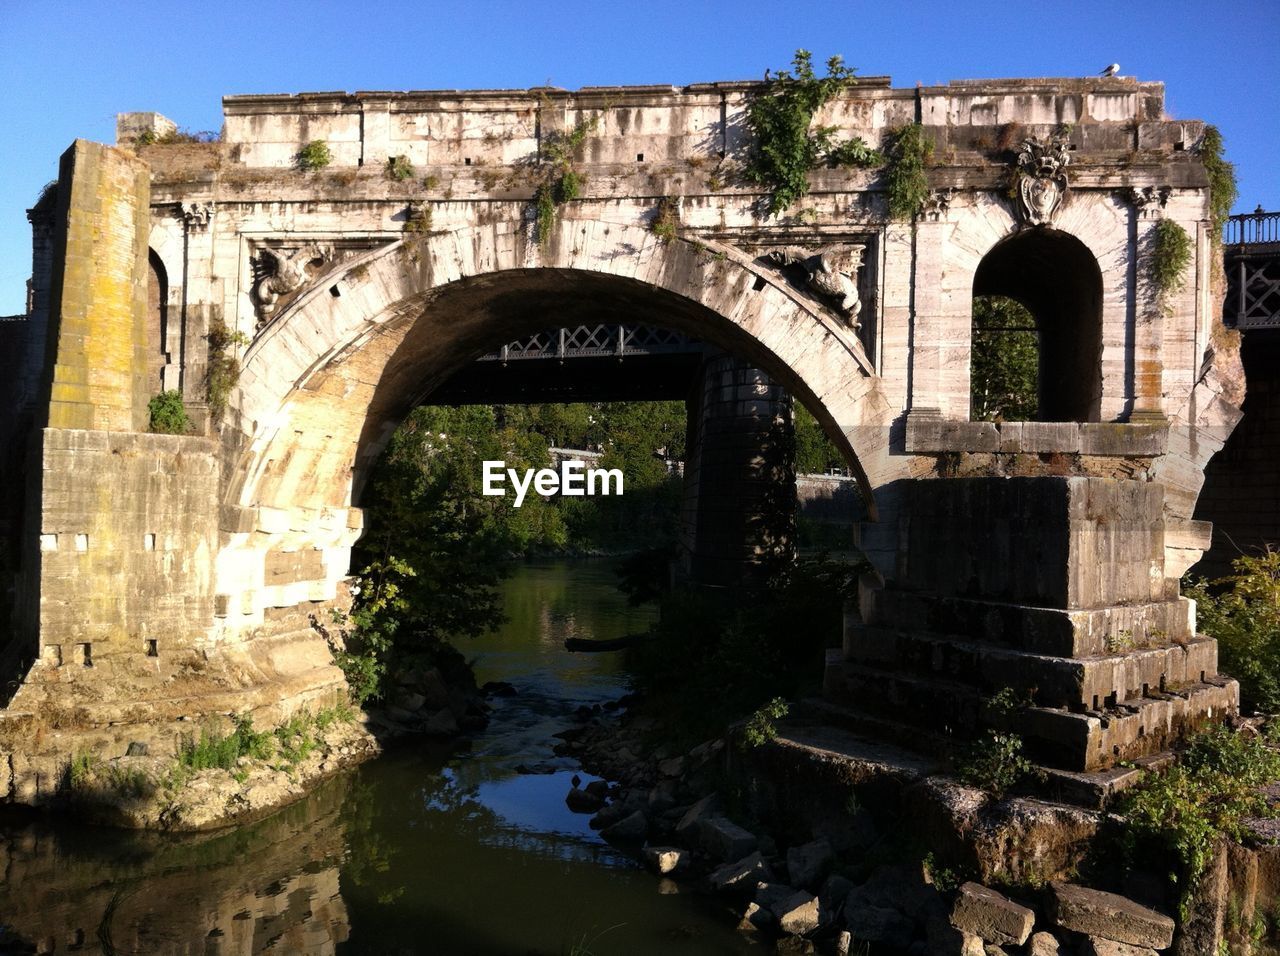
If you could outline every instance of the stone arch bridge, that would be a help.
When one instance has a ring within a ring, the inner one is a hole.
[[[341,677],[309,620],[343,604],[364,476],[399,420],[461,368],[505,343],[550,327],[598,323],[660,326],[711,344],[736,358],[706,378],[705,401],[749,417],[769,394],[759,369],[810,409],[846,457],[868,507],[858,544],[875,565],[826,673],[829,698],[856,703],[866,726],[939,738],[999,722],[983,700],[1008,685],[1033,702],[1020,727],[1044,763],[1089,772],[1164,748],[1183,728],[1236,707],[1236,684],[1217,676],[1215,644],[1194,635],[1194,608],[1178,594],[1178,579],[1206,545],[1208,528],[1191,520],[1204,466],[1235,423],[1243,391],[1231,339],[1223,331],[1200,123],[1165,116],[1162,85],[1125,79],[977,81],[904,90],[870,77],[831,101],[816,120],[879,146],[903,124],[918,123],[932,148],[927,197],[909,220],[889,216],[885,168],[813,170],[806,199],[779,215],[765,215],[762,191],[741,176],[752,142],[744,107],[761,85],[228,96],[220,142],[184,142],[158,114],[122,114],[115,148],[78,140],[63,156],[58,180],[30,212],[35,248],[28,314],[0,325],[9,354],[5,525],[9,580],[8,703],[0,723],[0,746],[10,751],[9,800],[39,802],[57,789],[56,757],[86,743],[119,751],[145,727],[164,735],[183,720],[232,711],[286,712],[342,691]],[[1011,295],[1030,309],[1040,335],[1041,422],[969,421],[973,295]],[[548,139],[593,122],[572,159],[582,193],[540,224],[532,211]],[[1190,236],[1191,259],[1176,290],[1156,290],[1149,279],[1154,230],[1166,219]],[[190,436],[148,435],[148,399],[179,388],[199,428]],[[299,153],[316,141],[327,146],[324,168],[300,169]]]

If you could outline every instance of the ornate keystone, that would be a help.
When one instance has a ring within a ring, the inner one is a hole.
[[[180,206],[181,217],[191,229],[202,229],[207,228],[214,212],[214,204],[210,202],[182,202]]]
[[[1164,209],[1171,194],[1171,186],[1163,186],[1129,187],[1127,192],[1126,197],[1136,210],[1139,219],[1149,220],[1162,218]]]
[[[865,246],[861,244],[833,245],[811,250],[797,246],[790,246],[768,253],[768,258],[785,266],[798,265],[806,271],[808,285],[821,295],[835,302],[836,306],[855,330],[859,328],[860,300],[857,289],[857,274],[861,266]]]
[[[1064,201],[1068,186],[1066,168],[1070,162],[1070,154],[1067,142],[1064,138],[1056,138],[1044,144],[1035,136],[1024,141],[1017,155],[1017,196],[1020,212],[1025,225],[1049,225]]]

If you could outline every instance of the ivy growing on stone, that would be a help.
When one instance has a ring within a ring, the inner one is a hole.
[[[1170,219],[1162,219],[1153,230],[1150,266],[1151,279],[1158,301],[1162,301],[1182,288],[1185,283],[1185,273],[1192,257],[1192,240],[1183,227]]]
[[[802,49],[796,51],[791,70],[778,71],[770,80],[767,73],[768,87],[748,101],[746,119],[755,142],[744,172],[747,179],[769,189],[769,214],[781,213],[808,193],[808,171],[822,165],[868,167],[884,162],[880,153],[858,138],[839,141],[835,139],[837,127],[825,126],[811,129],[813,119],[818,110],[841,91],[854,83],[855,70],[844,65],[842,57],[833,55],[827,62],[827,76],[820,78],[813,72],[811,52]]]
[[[229,328],[225,323],[219,321],[212,324],[206,337],[209,348],[208,364],[206,384],[208,405],[213,416],[218,419],[225,410],[230,393],[238,382],[240,374],[240,364],[234,350],[236,346],[249,345],[249,338],[243,333]]]
[[[910,219],[917,214],[928,195],[929,189],[925,168],[933,151],[933,143],[924,136],[923,127],[917,122],[899,128],[892,133],[888,150],[888,196],[890,217],[896,219]]]
[[[1238,196],[1238,191],[1234,165],[1223,158],[1223,140],[1220,132],[1216,126],[1208,125],[1204,129],[1200,146],[1201,160],[1208,176],[1210,211],[1214,226],[1215,242],[1220,242],[1223,227]]]

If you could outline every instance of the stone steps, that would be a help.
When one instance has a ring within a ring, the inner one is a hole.
[[[1213,677],[1165,693],[1153,692],[1153,696],[1121,700],[1101,711],[1072,712],[1064,708],[1030,707],[1006,718],[987,705],[987,695],[975,687],[952,680],[904,674],[831,657],[828,661],[823,693],[831,701],[853,707],[872,717],[960,740],[976,737],[984,726],[1018,733],[1025,739],[1028,756],[1049,766],[1076,771],[1100,771],[1168,749],[1181,735],[1207,721],[1218,718],[1238,707],[1238,685],[1231,679]]]
[[[1070,610],[955,597],[944,597],[897,589],[870,591],[863,612],[866,625],[951,634],[965,640],[1056,657],[1089,657],[1106,655],[1110,649],[1123,646],[1142,648],[1192,639],[1191,602],[1184,598],[1158,602]]]
[[[1203,681],[1217,672],[1217,645],[1212,639],[1197,637],[1186,642],[1084,658],[1041,655],[936,634],[868,626],[851,626],[846,629],[844,655],[849,662],[891,669],[899,673],[934,677],[972,685],[990,692],[1009,687],[1020,697],[1032,699],[1038,706],[1097,711],[1120,701],[1147,696],[1151,692]]]

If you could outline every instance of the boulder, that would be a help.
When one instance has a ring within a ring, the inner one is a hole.
[[[776,920],[772,913],[767,909],[752,901],[747,906],[737,928],[742,932],[763,931],[772,931],[776,925]]]
[[[835,860],[835,856],[831,846],[824,838],[798,846],[789,848],[786,855],[787,869],[790,882],[795,885],[812,889],[816,889]]]
[[[794,887],[779,882],[759,882],[756,886],[753,898],[754,902],[778,914],[785,904],[798,894]]]
[[[1050,933],[1042,931],[1033,934],[1030,938],[1027,945],[1027,956],[1061,956],[1061,949],[1058,940]]]
[[[832,912],[838,912],[853,887],[853,883],[848,879],[838,874],[831,874],[824,882],[819,892],[820,903],[826,909]]]
[[[595,813],[603,808],[604,800],[600,795],[573,786],[566,796],[565,801],[569,809],[575,813]]]
[[[1091,937],[1159,950],[1172,946],[1175,927],[1173,919],[1154,910],[1144,907],[1125,897],[1073,884],[1052,883],[1050,914],[1055,925]]]
[[[718,794],[712,793],[694,803],[675,826],[675,833],[678,838],[687,845],[695,844],[698,840],[701,821],[713,815],[720,809],[721,801]]]
[[[980,937],[986,942],[1020,945],[1026,941],[1034,927],[1035,915],[1033,911],[992,890],[973,882],[967,882],[959,888],[950,916],[952,925],[964,932]]]
[[[440,736],[452,736],[457,734],[459,730],[457,720],[452,711],[447,707],[438,711],[424,721],[422,725],[422,732],[427,735]]]
[[[658,769],[660,774],[665,777],[672,778],[677,778],[681,776],[685,769],[685,758],[682,756],[676,756],[659,762]]]
[[[426,703],[426,696],[404,688],[401,688],[393,699],[393,703],[398,707],[411,712],[416,712],[423,708]]]
[[[881,866],[863,886],[852,888],[845,900],[845,924],[856,938],[908,950],[920,925],[942,924],[946,929],[952,929],[946,920],[947,910],[936,890],[924,882],[923,870],[916,866]]]
[[[719,867],[708,876],[708,885],[712,891],[723,893],[736,893],[746,895],[753,891],[757,883],[769,879],[770,871],[758,851],[742,859]]]
[[[663,875],[684,870],[689,864],[690,855],[688,851],[673,847],[659,846],[644,847],[643,853],[646,863],[656,872]]]
[[[648,819],[642,811],[637,810],[616,823],[600,831],[602,837],[612,842],[630,843],[643,841],[648,833]]]
[[[449,705],[449,690],[438,668],[432,668],[422,674],[414,681],[414,685],[424,698],[425,706],[436,711]]]
[[[802,936],[812,932],[818,928],[820,922],[819,915],[819,901],[815,895],[801,891],[782,904],[779,909],[774,911],[778,918],[780,929],[785,935]]]
[[[595,780],[587,783],[583,789],[588,793],[598,797],[603,801],[608,795],[609,786],[607,782],[603,780]]]
[[[714,859],[721,860],[737,860],[757,849],[757,838],[752,834],[723,816],[710,816],[703,819],[699,827],[699,843],[706,853]]]
[[[1081,956],[1158,956],[1157,950],[1148,947],[1134,945],[1096,937],[1087,937],[1080,950]]]
[[[674,780],[665,780],[655,785],[649,792],[647,804],[653,813],[662,813],[672,808],[676,805],[678,790],[678,782]]]
[[[618,822],[636,810],[624,802],[615,802],[600,809],[589,822],[591,829],[602,830]]]

